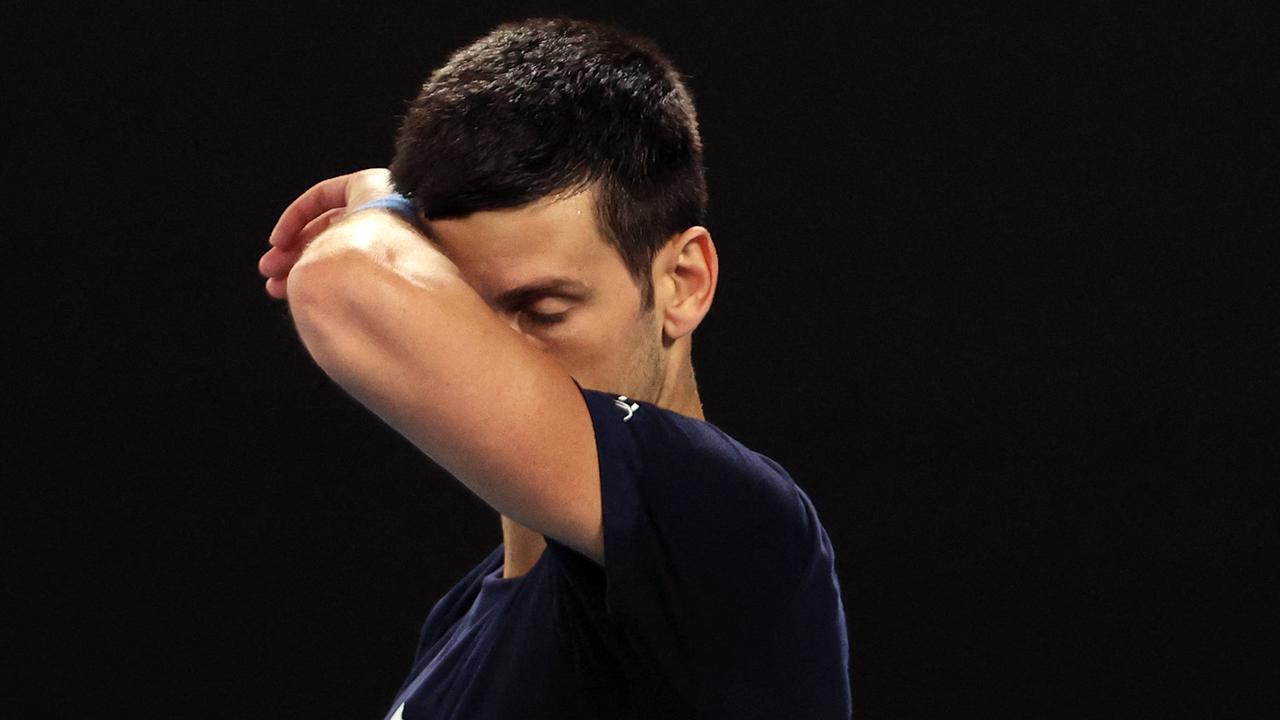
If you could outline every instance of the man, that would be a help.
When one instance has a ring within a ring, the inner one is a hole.
[[[775,462],[747,449],[704,420],[691,361],[692,333],[710,308],[718,278],[717,252],[704,222],[706,198],[701,145],[692,102],[674,67],[652,44],[588,22],[540,19],[504,25],[456,53],[430,77],[402,122],[390,171],[369,170],[321,182],[285,209],[260,264],[270,296],[287,299],[303,344],[328,375],[501,514],[503,542],[430,610],[412,669],[387,713],[392,718],[847,718],[851,712],[845,620],[830,541],[807,497]]]

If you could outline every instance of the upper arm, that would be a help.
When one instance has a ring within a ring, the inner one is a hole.
[[[363,252],[350,250],[296,268],[290,282],[289,301],[301,339],[322,369],[351,395],[393,427],[497,511],[604,564],[599,466],[591,418],[576,383],[560,366],[502,321],[457,273],[441,273],[414,282]]]

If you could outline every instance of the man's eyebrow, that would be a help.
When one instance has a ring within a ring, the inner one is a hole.
[[[501,307],[516,307],[542,296],[558,296],[576,299],[588,299],[592,293],[590,287],[581,281],[562,277],[554,277],[537,280],[504,292],[497,296],[494,300],[494,305]]]

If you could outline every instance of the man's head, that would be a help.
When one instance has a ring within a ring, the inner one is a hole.
[[[704,227],[707,197],[696,117],[690,96],[673,65],[652,44],[607,27],[578,21],[537,19],[503,25],[459,51],[429,77],[400,126],[391,171],[396,190],[413,198],[432,235],[482,295],[560,359],[579,380],[649,399],[669,374],[671,343],[687,337],[709,306],[716,273],[714,248]],[[553,276],[580,282],[590,293],[517,296],[509,291]],[[608,345],[620,345],[629,355],[606,357]],[[556,323],[537,316],[568,310]],[[532,301],[521,308],[507,301]]]
[[[400,126],[391,171],[398,192],[411,196],[429,219],[464,216],[474,211],[518,207],[561,191],[597,185],[597,218],[606,239],[617,248],[641,288],[647,306],[652,300],[647,274],[653,254],[675,233],[705,222],[707,200],[700,138],[692,99],[671,62],[653,44],[605,26],[565,19],[534,19],[502,25],[456,53],[429,77]]]

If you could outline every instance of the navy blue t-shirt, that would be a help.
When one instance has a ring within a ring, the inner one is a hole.
[[[503,548],[500,544],[433,607],[424,624],[412,669],[386,716],[398,720],[601,720],[698,718],[840,720],[851,717],[848,639],[831,543],[809,499],[777,463],[741,445],[714,426],[649,404],[585,389],[600,460],[605,566],[550,538],[538,562],[523,576],[503,579]]]

